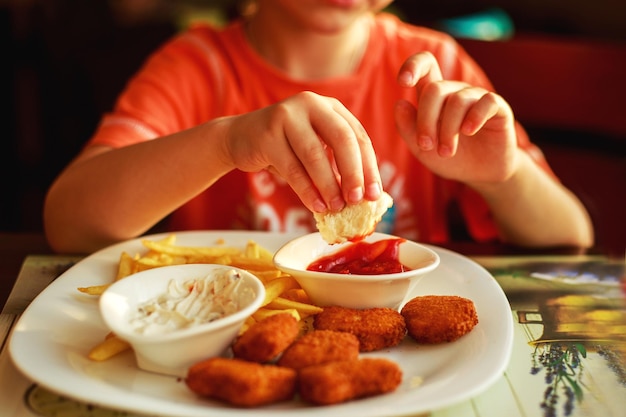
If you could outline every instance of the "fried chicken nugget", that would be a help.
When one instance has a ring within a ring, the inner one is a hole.
[[[233,355],[237,358],[260,363],[269,362],[281,353],[297,338],[299,331],[298,322],[291,314],[285,313],[281,313],[269,316],[254,324],[244,333],[235,340],[232,346]]]
[[[393,391],[398,387],[402,380],[402,372],[400,368],[395,362],[382,358],[362,358],[357,360],[343,361],[311,366],[301,369],[299,375],[299,392],[302,400],[321,405],[335,404],[359,398],[377,395]]]
[[[434,344],[455,341],[472,330],[478,322],[478,316],[473,301],[459,296],[429,295],[415,297],[406,303],[400,311],[406,322],[408,334],[419,343]]]
[[[292,399],[295,394],[297,385],[297,373],[294,369],[256,363],[237,359],[231,359],[216,357],[194,364],[189,370],[185,382],[192,391],[201,396],[226,402],[236,406],[245,407],[254,407]]]
[[[297,340],[285,350],[277,363],[279,366],[283,366],[298,370],[305,367],[313,365],[317,365],[334,361],[354,360],[358,358],[359,354],[359,341],[353,334],[328,330],[313,330]]]
[[[395,346],[401,342],[407,332],[404,319],[399,312],[390,308],[384,308],[354,309],[336,306],[324,307],[324,311],[316,315],[314,319],[314,328],[320,330],[332,330],[354,334],[359,340],[361,352],[369,352]]]

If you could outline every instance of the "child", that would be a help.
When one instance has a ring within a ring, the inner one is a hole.
[[[400,22],[396,17],[380,12],[391,0],[257,0],[255,12],[221,30],[205,26],[192,27],[154,53],[122,93],[114,110],[105,116],[91,141],[50,187],[44,210],[46,232],[50,245],[59,252],[89,252],[114,242],[136,237],[167,217],[170,229],[253,229],[308,232],[314,230],[313,212],[335,211],[364,199],[376,200],[384,188],[394,199],[395,205],[382,222],[387,231],[420,242],[443,243],[450,240],[449,213],[456,207],[462,215],[467,231],[477,242],[498,239],[518,245],[537,246],[565,245],[588,247],[594,242],[590,218],[579,200],[556,180],[539,151],[528,139],[505,100],[495,93],[484,73],[448,35]]]

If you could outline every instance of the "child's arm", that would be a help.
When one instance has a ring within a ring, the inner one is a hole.
[[[48,241],[55,250],[65,252],[90,252],[110,243],[135,237],[143,233],[171,212],[210,186],[222,176],[234,169],[250,172],[268,169],[283,177],[311,211],[340,210],[347,202],[354,203],[362,199],[375,200],[381,195],[382,187],[375,156],[370,139],[358,120],[337,100],[305,92],[260,110],[238,116],[220,118],[175,134],[122,148],[88,147],[57,179],[50,189],[45,203],[44,218]],[[329,157],[329,150],[334,155],[334,162]]]
[[[540,246],[566,245],[588,247],[593,244],[593,230],[589,216],[581,202],[569,191],[531,160],[528,154],[518,147],[514,116],[508,103],[500,96],[492,92],[460,82],[443,80],[437,62],[430,53],[420,53],[409,58],[399,72],[398,82],[403,86],[416,89],[418,108],[405,101],[396,104],[396,116],[398,129],[417,158],[432,171],[442,177],[462,182],[478,191],[487,201],[495,218],[503,240],[519,245]]]
[[[520,245],[537,247],[562,245],[587,248],[593,245],[593,228],[588,213],[577,197],[538,166],[524,150],[518,150],[519,155],[517,168],[512,176],[502,183],[484,184],[469,184],[485,198],[495,217],[503,240]]]

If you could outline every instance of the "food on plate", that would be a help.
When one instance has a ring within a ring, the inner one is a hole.
[[[135,332],[147,335],[162,334],[211,322],[235,313],[251,303],[256,296],[255,291],[248,287],[241,288],[243,280],[239,270],[228,267],[215,269],[205,277],[180,282],[173,279],[168,283],[166,291],[153,299],[148,300],[139,305],[129,318],[131,326]]]
[[[196,247],[176,245],[176,234],[171,234],[160,240],[142,239],[142,245],[148,250],[143,254],[130,255],[126,252],[121,253],[115,277],[115,281],[144,270],[154,268],[171,265],[193,263],[206,263],[227,265],[247,270],[265,282],[285,275],[273,265],[272,253],[251,239],[243,249],[229,246],[219,242],[212,246],[200,246]],[[81,287],[77,290],[90,295],[99,295],[107,288],[108,284],[85,287]]]
[[[459,296],[447,295],[428,295],[415,297],[407,302],[401,309],[401,313],[405,320],[408,334],[419,343],[433,344],[451,342],[470,332],[478,322],[478,316],[473,301]]]
[[[211,246],[182,246],[176,244],[176,234],[171,234],[159,240],[143,239],[142,244],[146,249],[144,253],[131,255],[123,251],[120,256],[115,275],[111,280],[111,283],[138,272],[148,269],[177,264],[194,263],[213,263],[245,269],[257,276],[264,284],[266,295],[263,305],[253,316],[248,318],[240,333],[245,332],[247,328],[265,317],[286,312],[296,317],[301,331],[309,326],[302,320],[320,312],[321,308],[312,304],[306,296],[302,294],[302,290],[293,277],[283,273],[274,266],[272,259],[273,253],[252,240],[248,241],[243,248],[229,246],[218,240]],[[131,345],[115,336],[112,340],[105,339],[92,348],[88,355],[91,360],[103,361],[129,349]],[[80,292],[93,296],[100,296],[110,284],[110,283],[78,288]]]
[[[113,333],[109,333],[105,338],[105,340],[92,348],[88,354],[88,358],[94,361],[103,361],[120,353],[130,349],[130,344]]]
[[[316,226],[324,240],[330,244],[342,243],[348,241],[359,241],[374,232],[376,226],[380,221],[385,212],[393,205],[393,200],[391,196],[384,191],[380,198],[375,201],[363,200],[356,204],[346,206],[341,210],[337,212],[314,213],[314,217],[316,221]]]
[[[290,314],[285,313],[271,315],[257,322],[251,326],[235,340],[232,346],[233,355],[237,358],[260,363],[268,362],[275,358],[287,348],[291,343],[295,341],[299,333],[298,321]]]
[[[369,352],[395,346],[401,342],[406,333],[405,320],[399,312],[390,308],[355,309],[337,306],[324,307],[322,312],[314,316],[314,328],[318,330],[331,330],[351,333],[358,338],[361,352]]]
[[[296,391],[297,373],[294,369],[270,365],[266,365],[242,360],[217,357],[200,362],[190,367],[184,382],[192,391],[201,396],[226,402],[236,406],[245,407],[255,407],[292,399]]]
[[[108,284],[90,286],[88,287],[78,287],[77,290],[88,295],[92,295],[97,296],[101,295],[111,284],[112,283],[106,283]]]
[[[298,320],[320,311],[318,306],[308,305],[288,301],[280,296],[290,291],[301,288],[300,286],[292,276],[286,275],[271,280],[264,285],[266,293],[265,299],[260,308],[252,317],[257,321],[267,316],[283,311],[288,312],[294,316]]]
[[[283,297],[278,296],[265,306],[270,309],[281,310],[293,310],[297,311],[300,318],[304,318],[320,313],[323,309],[320,307],[312,304],[300,302]]]
[[[355,360],[332,362],[320,365],[309,366],[300,370],[299,375],[299,391],[301,398],[305,401],[320,405],[327,405],[340,403],[355,399],[387,393],[395,390],[402,381],[402,372],[399,366],[393,361],[382,358],[363,358]]]
[[[364,241],[356,242],[336,252],[320,257],[307,266],[307,270],[312,271],[347,274],[372,275],[403,272],[411,269],[401,263],[399,259],[399,245],[406,240],[399,238],[392,238],[390,239],[385,239],[370,243]]]
[[[305,334],[289,346],[282,354],[277,363],[280,366],[284,366],[298,370],[308,366],[321,364],[335,361],[356,360],[359,355],[359,342],[356,336],[349,333],[326,330],[314,330],[309,333]]]

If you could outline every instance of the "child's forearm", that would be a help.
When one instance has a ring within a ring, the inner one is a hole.
[[[219,136],[220,124],[212,122],[174,135],[118,149],[88,147],[57,179],[48,192],[44,209],[44,220],[48,241],[54,250],[67,253],[87,253],[117,241],[132,238],[145,232],[172,211],[209,186],[230,169],[222,161],[218,150],[219,142],[211,139]]]
[[[570,246],[587,248],[593,245],[594,240],[593,227],[589,216],[584,206],[575,195],[539,168],[524,151],[520,151],[520,165],[518,171],[504,183],[472,186],[485,198],[493,213],[503,240],[517,245],[541,247],[554,246]]]

